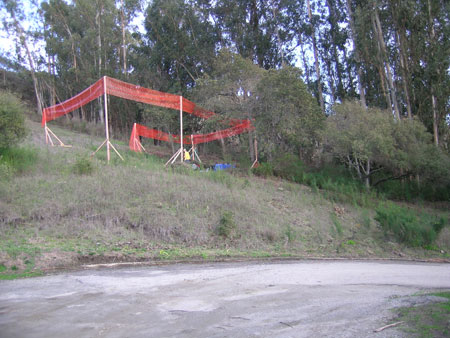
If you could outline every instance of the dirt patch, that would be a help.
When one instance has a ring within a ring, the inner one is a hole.
[[[39,271],[51,271],[57,269],[72,267],[78,265],[78,255],[73,252],[68,252],[57,250],[51,250],[53,251],[43,253],[35,258],[35,269]]]
[[[6,268],[10,270],[17,271],[23,270],[27,267],[26,266],[23,260],[19,257],[13,258],[10,256],[5,252],[0,252],[0,265],[2,265]]]

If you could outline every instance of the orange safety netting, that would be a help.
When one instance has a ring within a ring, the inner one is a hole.
[[[238,120],[241,122],[237,124],[237,120],[234,120],[234,126],[230,128],[206,134],[195,134],[183,137],[183,144],[190,144],[194,145],[208,142],[240,134],[249,131],[254,130],[254,126],[252,125],[250,120]],[[130,137],[129,146],[131,150],[141,152],[142,150],[140,146],[139,138],[140,136],[159,140],[168,142],[171,141],[175,143],[180,143],[180,136],[170,134],[157,130],[148,128],[142,125],[135,123]]]
[[[157,106],[179,110],[207,119],[216,115],[215,113],[199,107],[194,103],[178,95],[153,90],[121,81],[116,79],[105,76],[80,93],[65,101],[50,107],[43,109],[42,126],[47,122],[69,113],[96,99],[102,95],[107,94],[126,99]],[[203,143],[240,134],[247,131],[255,129],[249,120],[231,119],[228,123],[233,127],[208,134],[198,134],[183,138],[183,143],[189,143],[196,144]],[[130,140],[130,148],[136,151],[140,151],[137,141],[140,136],[166,141],[171,139],[175,142],[180,143],[180,135],[172,135],[137,124],[135,123]]]
[[[112,78],[106,76],[75,96],[54,106],[48,107],[43,110],[42,127],[47,122],[69,113],[96,99],[105,93],[106,86],[106,94],[112,95],[118,97],[157,106],[179,110],[181,105],[183,111],[197,116],[203,118],[209,118],[215,115],[214,112],[208,111],[198,106],[194,103],[178,95],[153,90],[128,83]]]
[[[103,78],[102,78],[86,89],[80,93],[73,97],[63,102],[56,105],[50,107],[44,108],[43,112],[42,121],[42,127],[47,122],[69,113],[73,111],[94,100],[100,96],[104,94],[104,82]]]

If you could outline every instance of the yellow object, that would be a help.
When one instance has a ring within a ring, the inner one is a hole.
[[[184,150],[184,160],[186,161],[191,160],[191,157],[188,151],[186,150]]]

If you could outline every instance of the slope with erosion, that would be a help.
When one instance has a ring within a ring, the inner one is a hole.
[[[450,246],[450,230],[445,227],[433,248],[409,248],[384,235],[374,218],[374,210],[355,205],[331,202],[321,191],[313,191],[309,187],[280,180],[258,178],[242,172],[201,172],[182,167],[164,169],[164,161],[154,156],[138,154],[128,151],[126,142],[114,142],[125,159],[124,163],[113,155],[113,162],[107,165],[105,151],[101,151],[92,159],[88,156],[101,143],[102,139],[52,126],[53,130],[73,148],[50,147],[45,144],[42,130],[38,123],[28,121],[31,133],[22,147],[37,155],[34,164],[22,173],[0,180],[0,275],[7,278],[78,266],[92,262],[154,262],[182,260],[195,261],[286,257],[307,258],[375,258],[447,260]],[[432,213],[438,213],[448,217],[447,211],[428,209]]]

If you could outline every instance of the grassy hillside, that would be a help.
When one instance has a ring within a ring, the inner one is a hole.
[[[101,143],[103,139],[55,127],[51,127],[71,148],[45,146],[43,132],[38,123],[29,122],[30,135],[18,151],[23,157],[14,174],[3,166],[0,182],[0,275],[5,278],[76,266],[88,262],[152,261],[186,259],[204,260],[243,257],[320,257],[449,259],[450,231],[446,226],[434,244],[424,248],[410,248],[397,242],[392,235],[384,233],[374,218],[374,209],[380,201],[373,200],[361,208],[357,203],[347,204],[339,203],[322,191],[284,181],[258,178],[243,170],[231,172],[199,172],[180,166],[165,169],[163,160],[153,156],[128,152],[126,142],[115,142],[125,159],[124,163],[113,154],[111,164],[106,163],[106,152],[103,148],[92,160],[89,155]],[[408,205],[412,209],[449,218],[448,211],[423,205]]]

